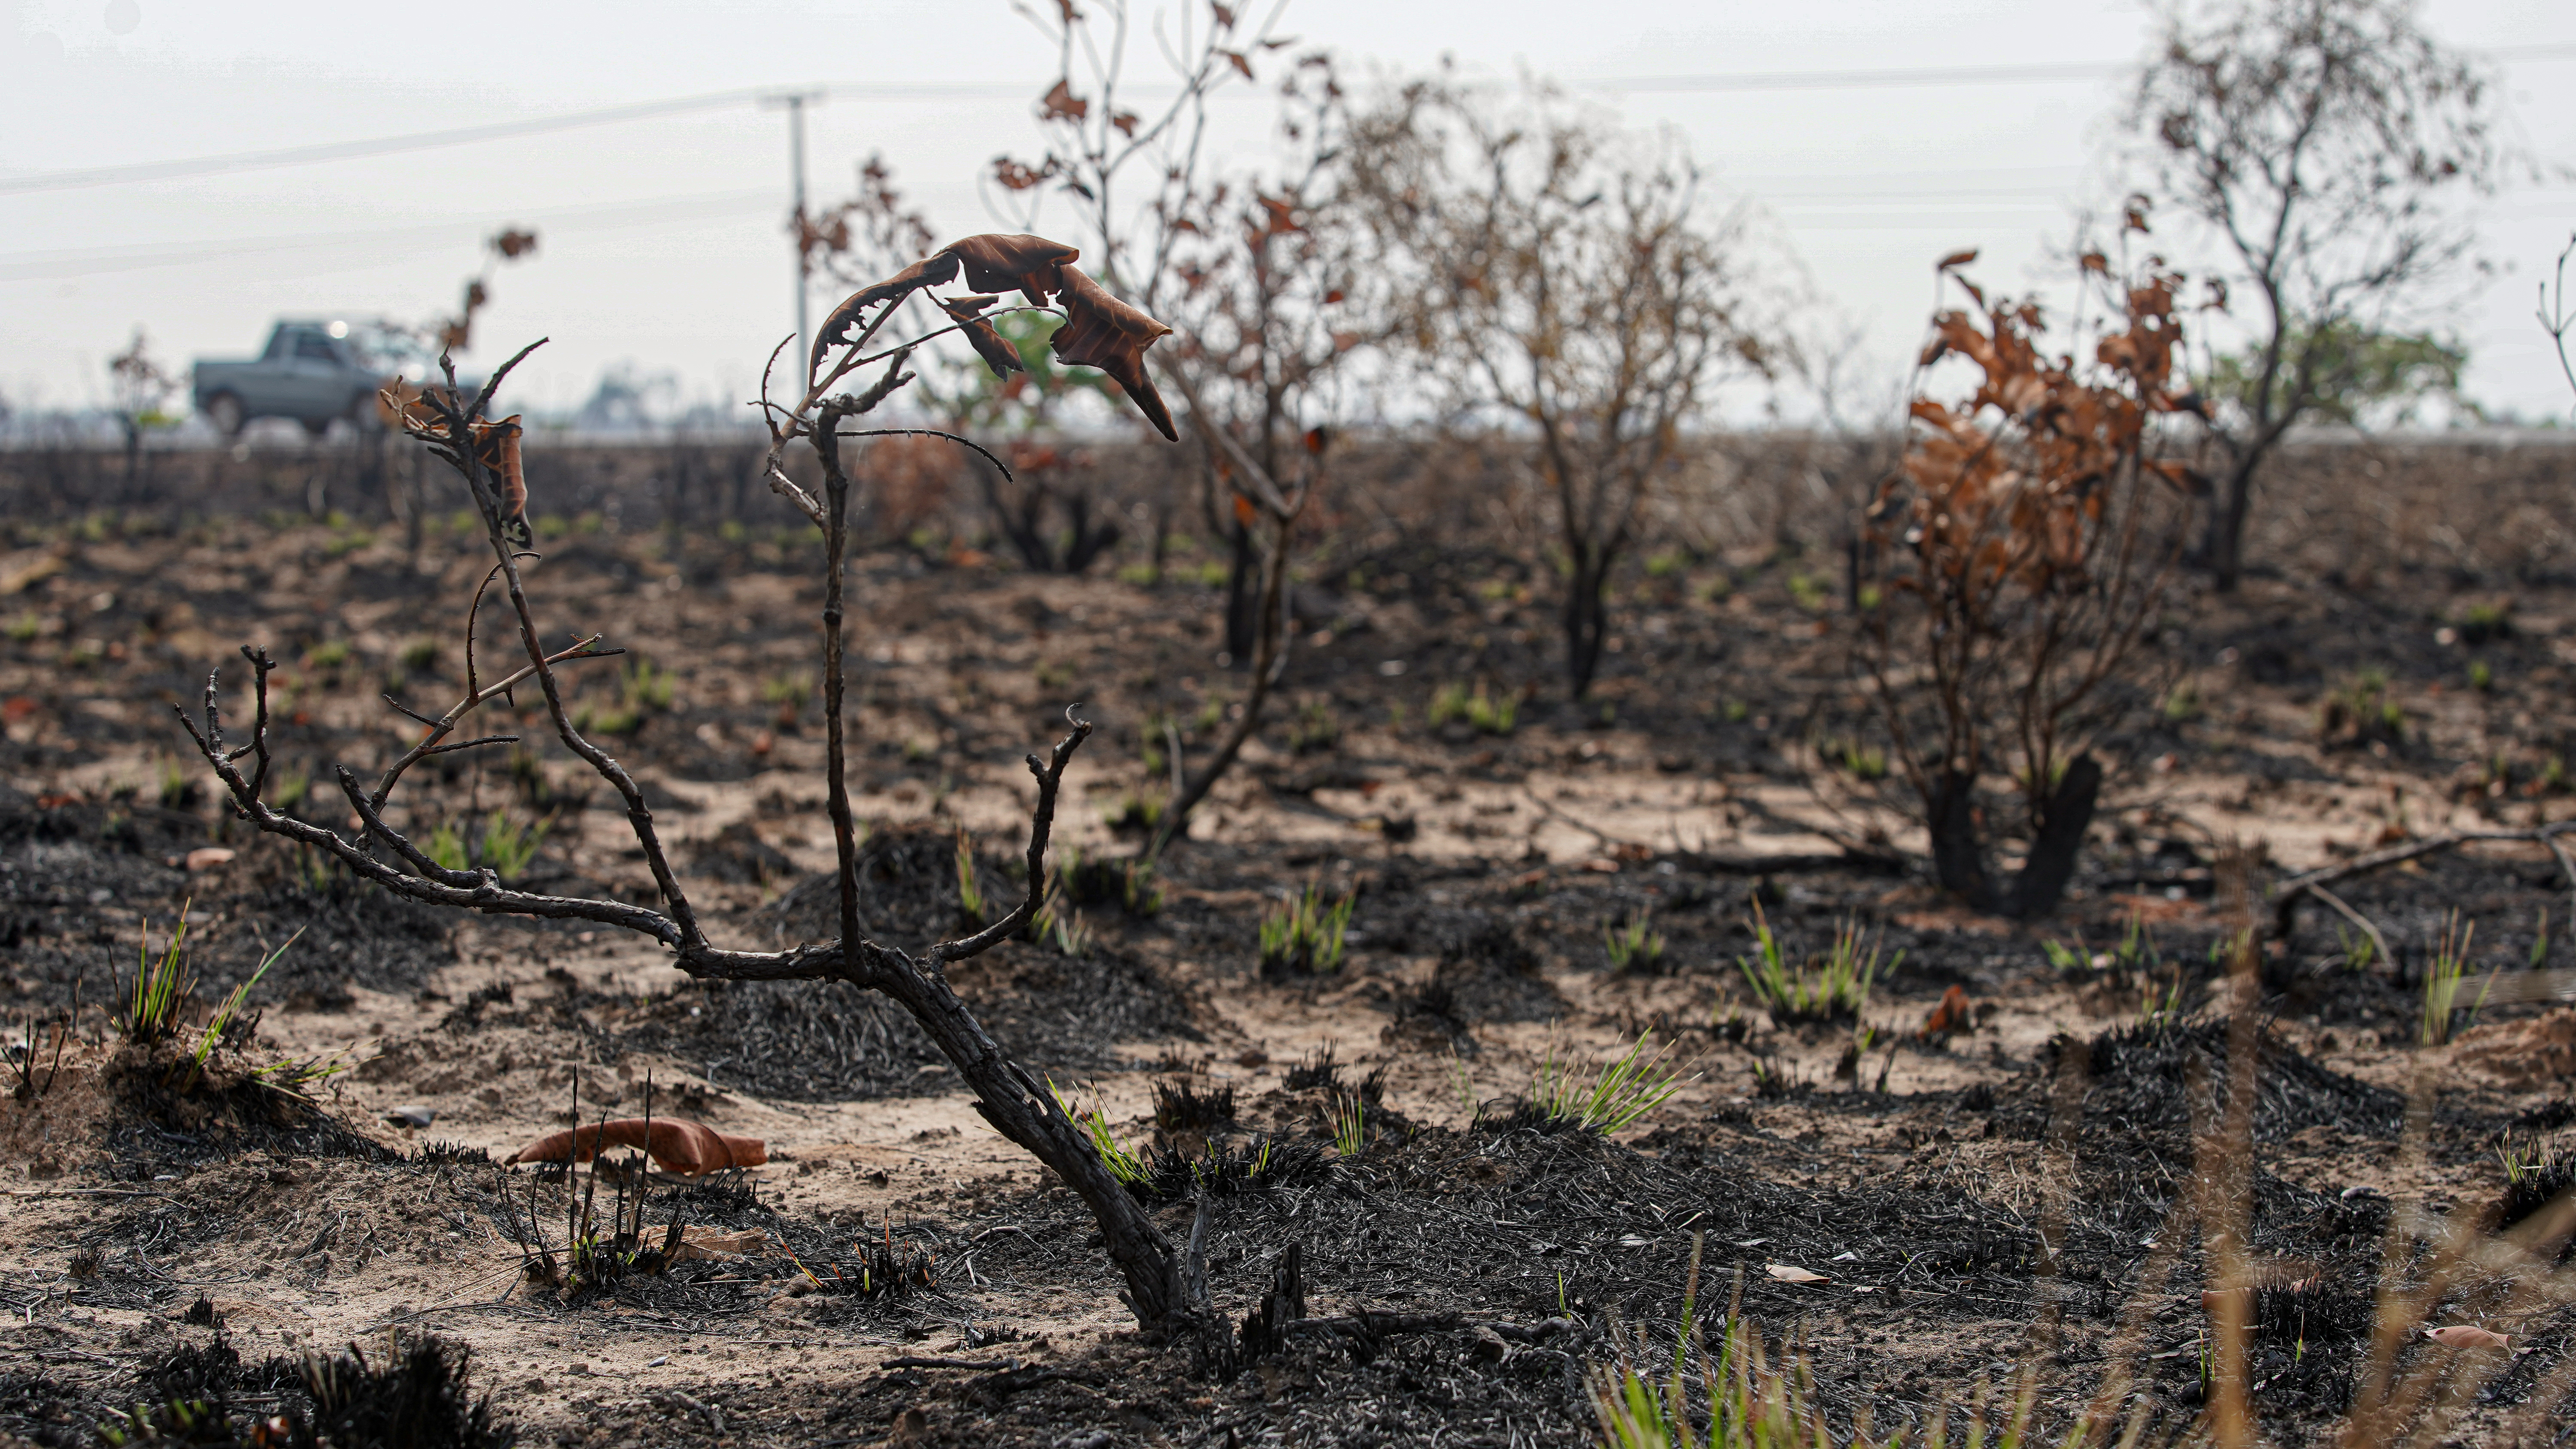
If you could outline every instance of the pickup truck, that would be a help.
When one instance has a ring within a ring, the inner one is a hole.
[[[399,359],[403,349],[400,331],[385,324],[290,319],[277,322],[260,357],[247,361],[197,360],[191,369],[194,407],[226,436],[236,435],[253,418],[281,417],[295,420],[316,438],[325,434],[333,420],[344,419],[363,430],[382,427],[375,393],[402,370]]]

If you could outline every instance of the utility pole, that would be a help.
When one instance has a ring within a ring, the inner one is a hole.
[[[762,97],[763,108],[785,108],[789,121],[792,208],[798,231],[791,236],[798,366],[804,366],[811,353],[808,302],[810,269],[801,228],[807,216],[807,197],[805,151],[805,108],[810,104],[819,104],[827,92],[817,90],[778,93]]]

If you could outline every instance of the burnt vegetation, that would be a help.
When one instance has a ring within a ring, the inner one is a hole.
[[[2428,353],[2381,322],[2453,254],[2418,202],[2487,175],[2478,77],[2376,0],[2173,13],[2135,102],[2141,189],[2026,293],[1989,291],[1970,251],[1925,260],[1939,297],[1887,415],[1868,421],[1766,272],[1764,237],[1670,138],[1634,136],[1542,85],[1359,84],[1263,14],[1195,3],[1169,30],[1103,0],[1033,11],[1061,73],[986,184],[1012,231],[940,233],[871,156],[851,197],[791,219],[807,277],[842,293],[805,345],[780,341],[740,434],[622,447],[564,445],[506,400],[534,347],[459,381],[490,271],[534,242],[508,231],[434,340],[441,371],[380,398],[388,435],[182,454],[145,445],[172,383],[138,336],[118,361],[118,446],[1,453],[0,942],[17,1345],[0,1352],[0,1431],[42,1444],[505,1445],[517,1442],[1782,1444],[2543,1442],[2576,1388],[2574,739],[2558,723],[2576,617],[2567,449],[2550,439],[2305,437],[2299,417],[2383,421]],[[2359,191],[2255,166],[2300,95],[2330,157],[2410,157]],[[1274,92],[1274,142],[1258,165],[1214,161],[1210,97],[1251,84]],[[1722,394],[1824,391],[1816,427],[1722,428]],[[1127,51],[1151,33],[1176,83],[1139,102]]]

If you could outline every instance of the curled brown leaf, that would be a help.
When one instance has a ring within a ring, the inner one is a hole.
[[[476,459],[495,475],[501,490],[504,520],[524,521],[527,502],[520,447],[522,432],[520,416],[514,414],[504,419],[472,422],[469,429]]]
[[[1068,321],[1051,338],[1051,351],[1061,362],[1098,368],[1112,378],[1168,440],[1177,441],[1177,430],[1146,369],[1144,351],[1172,329],[1107,292],[1075,266],[1061,266],[1061,302]]]
[[[2474,1325],[2449,1325],[2424,1329],[2426,1338],[2452,1348],[2467,1349],[2507,1349],[2511,1347],[2511,1336],[2494,1332]]]
[[[693,1121],[657,1117],[616,1119],[546,1135],[507,1159],[509,1163],[589,1161],[606,1145],[643,1149],[667,1171],[685,1175],[699,1175],[731,1168],[763,1165],[768,1160],[764,1140],[723,1134]]]
[[[893,276],[857,290],[829,313],[815,337],[808,364],[809,379],[819,370],[820,359],[829,348],[846,340],[867,309],[882,303],[897,302],[919,288],[947,283],[956,277],[959,263],[952,247],[919,260]]]
[[[1058,270],[1080,257],[1079,249],[1029,234],[979,234],[960,239],[945,250],[963,262],[965,283],[980,292],[1019,291],[1032,306],[1044,305],[1050,295],[1064,287]]]
[[[1050,121],[1064,119],[1079,122],[1087,117],[1088,102],[1072,93],[1067,79],[1059,79],[1040,100],[1040,119]]]
[[[954,299],[939,299],[940,304],[990,370],[999,378],[1024,369],[1024,363],[1014,347],[999,335],[992,323],[979,315],[997,298],[986,295]]]

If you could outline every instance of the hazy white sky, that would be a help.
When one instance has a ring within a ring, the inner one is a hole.
[[[1029,103],[1053,76],[1053,54],[1003,0],[626,0],[618,5],[447,0],[428,8],[310,0],[214,4],[157,0],[20,0],[0,29],[0,391],[20,404],[82,405],[105,397],[104,361],[140,323],[165,358],[246,353],[278,313],[425,315],[449,305],[485,234],[513,221],[541,232],[541,253],[498,274],[474,363],[542,333],[555,339],[525,370],[517,406],[571,407],[612,363],[677,374],[691,394],[746,397],[767,351],[791,325],[784,119],[747,102],[579,129],[315,163],[27,192],[9,183],[55,173],[437,131],[747,88],[959,83],[961,94],[898,101],[837,96],[812,114],[809,170],[818,198],[845,191],[856,159],[881,150],[945,234],[990,228],[973,183],[997,152],[1033,150]],[[1763,206],[1822,294],[1895,360],[1919,337],[1932,259],[1961,245],[1986,248],[1985,278],[2020,286],[2078,204],[2118,193],[2100,166],[2119,83],[2078,73],[2048,80],[1738,91],[1590,90],[1634,124],[1676,126],[1725,189]],[[2142,6],[2105,0],[1860,0],[1785,5],[1644,0],[1292,0],[1282,30],[1390,72],[1426,70],[1448,53],[1466,70],[1507,77],[1523,65],[1581,88],[1624,78],[2127,62],[2140,55],[2149,27]],[[2567,394],[2532,320],[2533,283],[2576,227],[2576,191],[2563,184],[2503,194],[2481,210],[2482,249],[2499,275],[2463,286],[2449,325],[2474,349],[2473,394],[2529,413],[2566,412]],[[2540,162],[2576,166],[2576,53],[2503,66],[2509,135]],[[2561,0],[2444,0],[2426,9],[2434,30],[2462,47],[2532,47],[2576,43],[2576,10]],[[1269,106],[1248,97],[1228,104],[1239,147],[1260,144]]]

